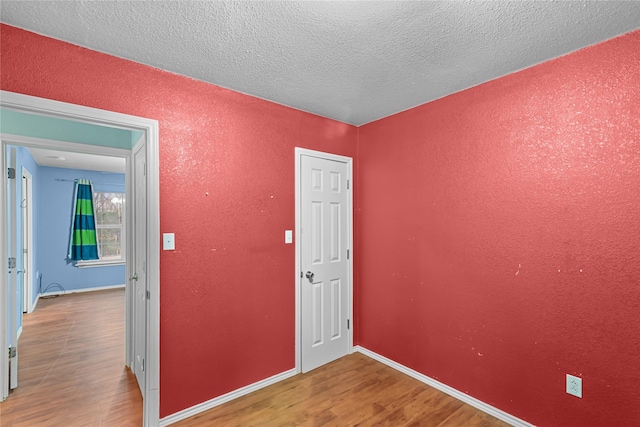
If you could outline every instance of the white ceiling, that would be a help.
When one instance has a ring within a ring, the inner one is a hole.
[[[355,1],[348,2],[272,1],[1,1],[0,18],[3,22],[93,49],[181,74],[351,124],[360,125],[461,90],[640,27],[640,2],[634,1]]]
[[[87,170],[120,173],[125,173],[126,160],[122,158],[62,151],[34,148],[27,148],[36,162],[41,166]]]

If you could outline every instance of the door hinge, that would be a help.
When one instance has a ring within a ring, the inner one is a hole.
[[[303,273],[301,270],[300,275],[300,277],[303,278]]]
[[[351,188],[350,187],[350,180],[347,180],[347,189]]]
[[[350,327],[350,319],[347,319],[347,328],[349,331]]]
[[[145,373],[145,359],[142,359],[141,368],[143,373],[144,371]]]
[[[10,347],[9,348],[9,358],[15,358],[17,355],[17,348],[14,346]]]
[[[15,179],[16,173],[16,169],[11,167],[9,167],[8,170],[8,179]]]
[[[351,259],[350,258],[350,251],[348,248],[347,253],[347,260]]]
[[[16,258],[14,257],[9,257],[8,260],[8,268],[11,269],[16,268]]]
[[[149,300],[150,300],[150,292],[148,289],[146,292],[146,299]]]

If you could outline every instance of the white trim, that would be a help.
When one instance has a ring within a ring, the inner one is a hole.
[[[3,141],[11,145],[18,145],[26,147],[41,148],[52,148],[53,145],[56,150],[84,153],[116,157],[126,157],[130,154],[130,150],[125,149],[78,143],[34,137],[28,137],[17,135],[2,133],[0,135]],[[3,98],[0,103],[5,102]]]
[[[160,403],[160,283],[160,234],[159,155],[159,121],[153,120],[150,126],[145,128],[147,135],[146,154],[147,168],[146,172],[147,180],[147,275],[148,289],[150,293],[149,308],[147,316],[147,367],[146,384],[147,390],[144,409],[143,420],[143,426],[155,426],[159,424]],[[130,204],[129,212],[133,212],[135,208]]]
[[[120,284],[116,285],[113,285],[94,287],[78,289],[66,290],[64,292],[60,291],[52,291],[40,294],[37,298],[58,295],[65,295],[77,293],[81,293],[107,290],[116,289],[126,288],[126,284]]]
[[[10,292],[3,292],[0,298],[5,297],[7,298],[5,309],[7,324],[7,336],[11,341],[11,345],[17,349],[18,345],[18,340],[16,337],[18,323],[17,312],[20,311],[20,318],[22,318],[22,310],[18,310],[17,298],[18,290],[17,259],[18,259],[16,233],[11,231],[11,238],[8,238],[9,234],[9,230],[17,230],[18,225],[16,215],[16,187],[15,183],[11,183],[4,172],[7,168],[3,168],[2,173],[3,179],[2,190],[6,189],[9,192],[2,196],[2,202],[7,202],[10,215],[6,220],[5,236],[0,243],[6,244],[7,250],[6,254],[10,254],[16,258],[16,267],[11,269],[11,283],[13,287]],[[2,367],[3,371],[9,373],[8,378],[8,386],[7,393],[18,385],[18,364],[15,356],[8,359],[14,359]],[[2,157],[9,162],[8,166],[15,170],[16,164],[17,151],[15,147],[8,148],[3,143],[2,148]],[[0,353],[4,353],[9,346],[6,342]],[[4,260],[8,257],[3,255],[0,265],[5,266]],[[7,213],[7,206],[3,205],[2,211]],[[8,290],[8,281],[2,280],[6,285]],[[11,323],[12,329],[8,328],[8,323]],[[2,279],[8,276],[2,274]],[[9,156],[5,156],[9,150]]]
[[[141,139],[132,147],[132,155],[129,159],[127,166],[131,172],[132,179],[128,181],[130,194],[128,198],[134,208],[128,211],[128,223],[132,224],[134,230],[128,234],[130,252],[127,257],[130,270],[126,276],[131,278],[138,277],[138,269],[144,265],[144,260],[138,257],[139,249],[143,249],[145,258],[149,250],[148,241],[137,241],[140,235],[135,228],[136,222],[135,218],[139,216],[139,212],[135,212],[136,202],[139,198],[140,184],[136,181],[141,175],[145,177],[145,171],[147,160],[146,143],[145,139]],[[146,297],[141,302],[138,288],[143,285],[146,290],[148,281],[144,269],[140,272],[142,277],[135,279],[135,286],[130,286],[129,304],[127,313],[134,327],[129,329],[130,337],[129,342],[133,344],[129,351],[128,357],[131,362],[129,366],[136,377],[139,387],[145,391],[147,390],[147,374],[144,369],[144,365],[147,358],[147,345],[140,346],[135,340],[140,336],[139,323],[139,310],[148,311],[149,306]],[[143,162],[142,171],[140,171],[137,156],[141,156]],[[146,196],[146,185],[142,190],[142,196]],[[138,262],[142,260],[142,265]]]
[[[503,411],[473,397],[414,370],[360,346],[356,346],[354,350],[363,354],[409,376],[476,408],[505,422],[514,427],[533,427],[535,426],[508,413]]]
[[[353,262],[354,256],[353,233],[353,212],[354,208],[353,199],[353,159],[349,157],[297,147],[295,147],[295,233],[294,237],[295,241],[295,317],[295,368],[299,374],[301,372],[302,362],[301,356],[302,352],[301,343],[301,294],[299,290],[301,281],[301,251],[302,249],[300,235],[301,235],[301,208],[300,204],[301,196],[300,180],[301,178],[301,155],[309,156],[346,163],[347,167],[348,180],[350,182],[348,198],[349,207],[348,212],[348,223],[350,231],[348,238],[348,249],[350,250],[349,263],[349,314],[350,324],[349,333],[348,354],[353,353],[353,335],[354,327],[353,304]]]
[[[139,130],[144,131],[154,121],[157,126],[157,121],[150,119],[74,104],[22,94],[0,90],[0,103],[3,108],[13,109],[21,112],[34,113],[39,115],[72,120],[96,125],[95,124],[113,127],[128,130]]]
[[[87,261],[77,262],[74,267],[81,268],[93,268],[100,267],[119,266],[126,265],[126,260],[119,260],[115,261]]]
[[[298,373],[295,368],[289,370],[249,385],[212,399],[175,413],[161,419],[159,425],[162,427],[167,426],[206,411],[215,407],[274,384],[294,376]]]
[[[78,105],[4,91],[0,91],[0,107],[7,108],[29,113],[79,121],[101,126],[108,126],[131,130],[142,131],[146,137],[147,161],[147,244],[149,248],[160,248],[159,187],[159,125],[157,120],[139,117]],[[159,335],[160,311],[160,254],[158,250],[149,250],[147,254],[147,267],[148,289],[150,293],[149,308],[147,318],[147,378],[143,404],[143,426],[157,426],[159,421],[159,405],[160,339]],[[22,143],[18,145],[37,146],[96,154],[103,154],[122,157],[130,159],[133,151],[120,149],[82,144],[69,143],[31,138],[32,142]],[[7,234],[5,217],[6,209],[6,190],[7,176],[3,173],[0,195],[0,212],[2,224],[0,228],[0,242],[5,242]],[[8,376],[4,370],[8,365],[7,351],[0,351],[0,401],[8,396]],[[0,349],[8,347],[8,320],[3,316],[0,320]],[[5,280],[0,280],[0,307],[7,307],[7,286]],[[7,264],[0,262],[0,277],[7,277]],[[5,245],[0,243],[0,260],[7,258]],[[15,143],[24,138],[7,136],[7,142]],[[126,344],[127,349],[131,346],[129,333],[127,333]],[[0,146],[4,154],[6,143],[4,138]]]
[[[37,293],[36,298],[32,306],[34,311],[40,298],[41,297],[49,296],[54,295],[64,295],[74,293],[87,292],[104,290],[122,288],[122,287],[126,288],[126,283],[121,285],[116,285],[97,287],[74,290],[66,291],[64,293],[60,292]]]
[[[34,301],[32,306],[33,310],[35,310],[38,302],[40,298],[40,293],[37,293],[36,296],[35,301]]]
[[[28,275],[27,274],[28,280],[24,280],[25,276],[23,272],[23,298],[26,299],[26,313],[32,313],[34,308],[33,299],[33,287],[34,281],[33,262],[34,258],[33,253],[34,249],[33,240],[33,180],[32,176],[28,169],[23,164],[22,169],[22,174],[23,179],[26,179],[28,194],[27,207],[22,215],[23,245],[23,258],[24,256],[24,245],[25,223],[24,219],[26,218],[27,227],[26,227],[28,254],[28,259],[27,263],[29,268]],[[24,257],[23,260],[23,271],[25,270],[24,267]],[[24,190],[22,196],[24,199]]]
[[[19,340],[20,337],[23,331],[23,326],[21,325],[18,330],[17,333],[17,339]]]
[[[133,368],[134,339],[133,330],[134,319],[132,310],[132,306],[135,296],[135,286],[128,286],[126,291],[125,302],[125,323],[127,326],[125,332],[125,357],[128,368]],[[127,253],[125,268],[125,279],[127,283],[131,283],[131,278],[135,270],[132,255],[135,251],[133,247],[134,243],[132,238],[133,232],[126,233],[126,246],[132,249]],[[125,203],[128,203],[128,198],[132,197],[133,193],[133,180],[130,175],[134,174],[132,156],[133,158],[133,149],[130,156],[125,159],[125,169],[127,174],[125,177]],[[125,213],[127,217],[127,223],[133,224],[132,218],[134,209],[127,209]]]

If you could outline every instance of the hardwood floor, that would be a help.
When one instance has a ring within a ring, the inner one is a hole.
[[[19,386],[5,402],[0,403],[0,427],[50,426],[54,427],[97,426],[142,426],[142,400],[134,376],[124,365],[124,290],[114,290],[68,295],[52,299],[41,299],[33,313],[26,316],[19,344],[20,357]],[[355,353],[305,374],[301,374],[177,423],[174,427],[227,426],[251,427],[322,426],[427,426],[503,427],[507,424],[416,380],[359,353]]]
[[[24,316],[23,332],[19,340],[19,385],[0,406],[0,427],[41,426],[142,426],[142,399],[134,376],[125,366],[124,348],[125,344],[125,297],[123,289],[72,294],[50,299],[40,299],[33,313]]]
[[[220,426],[248,427],[253,426],[293,427],[302,426],[415,426],[435,427],[454,426],[477,427],[503,427],[507,424],[427,385],[359,353],[355,353],[307,373],[296,376],[237,399],[172,425],[173,427]]]

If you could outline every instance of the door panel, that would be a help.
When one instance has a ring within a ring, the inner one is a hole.
[[[346,163],[305,155],[301,157],[301,265],[304,276],[300,279],[301,309],[302,372],[306,372],[347,354],[349,350],[349,336],[347,328],[347,322],[349,314],[349,262],[346,255],[349,241],[348,217],[349,207],[349,196],[346,184],[348,176]]]
[[[134,335],[134,363],[133,370],[139,386],[144,399],[146,376],[145,368],[146,348],[147,289],[146,270],[146,263],[147,240],[146,231],[147,223],[146,200],[146,144],[139,144],[134,150],[134,201],[135,205],[133,230],[134,244],[134,278],[131,282],[134,287],[133,327]]]
[[[332,340],[340,338],[342,334],[342,314],[340,308],[344,306],[345,304],[341,297],[341,279],[335,279],[331,281],[331,330],[330,339]]]
[[[324,321],[323,317],[324,311],[324,298],[323,296],[324,292],[323,283],[311,283],[312,293],[312,300],[311,305],[313,310],[312,317],[312,323],[313,337],[312,346],[315,347],[323,344],[324,340],[323,339],[324,335],[323,330]]]
[[[341,258],[341,249],[340,245],[341,241],[341,218],[340,211],[341,205],[338,203],[331,203],[330,206],[330,214],[331,212],[330,221],[331,228],[330,233],[330,262],[339,262]]]

